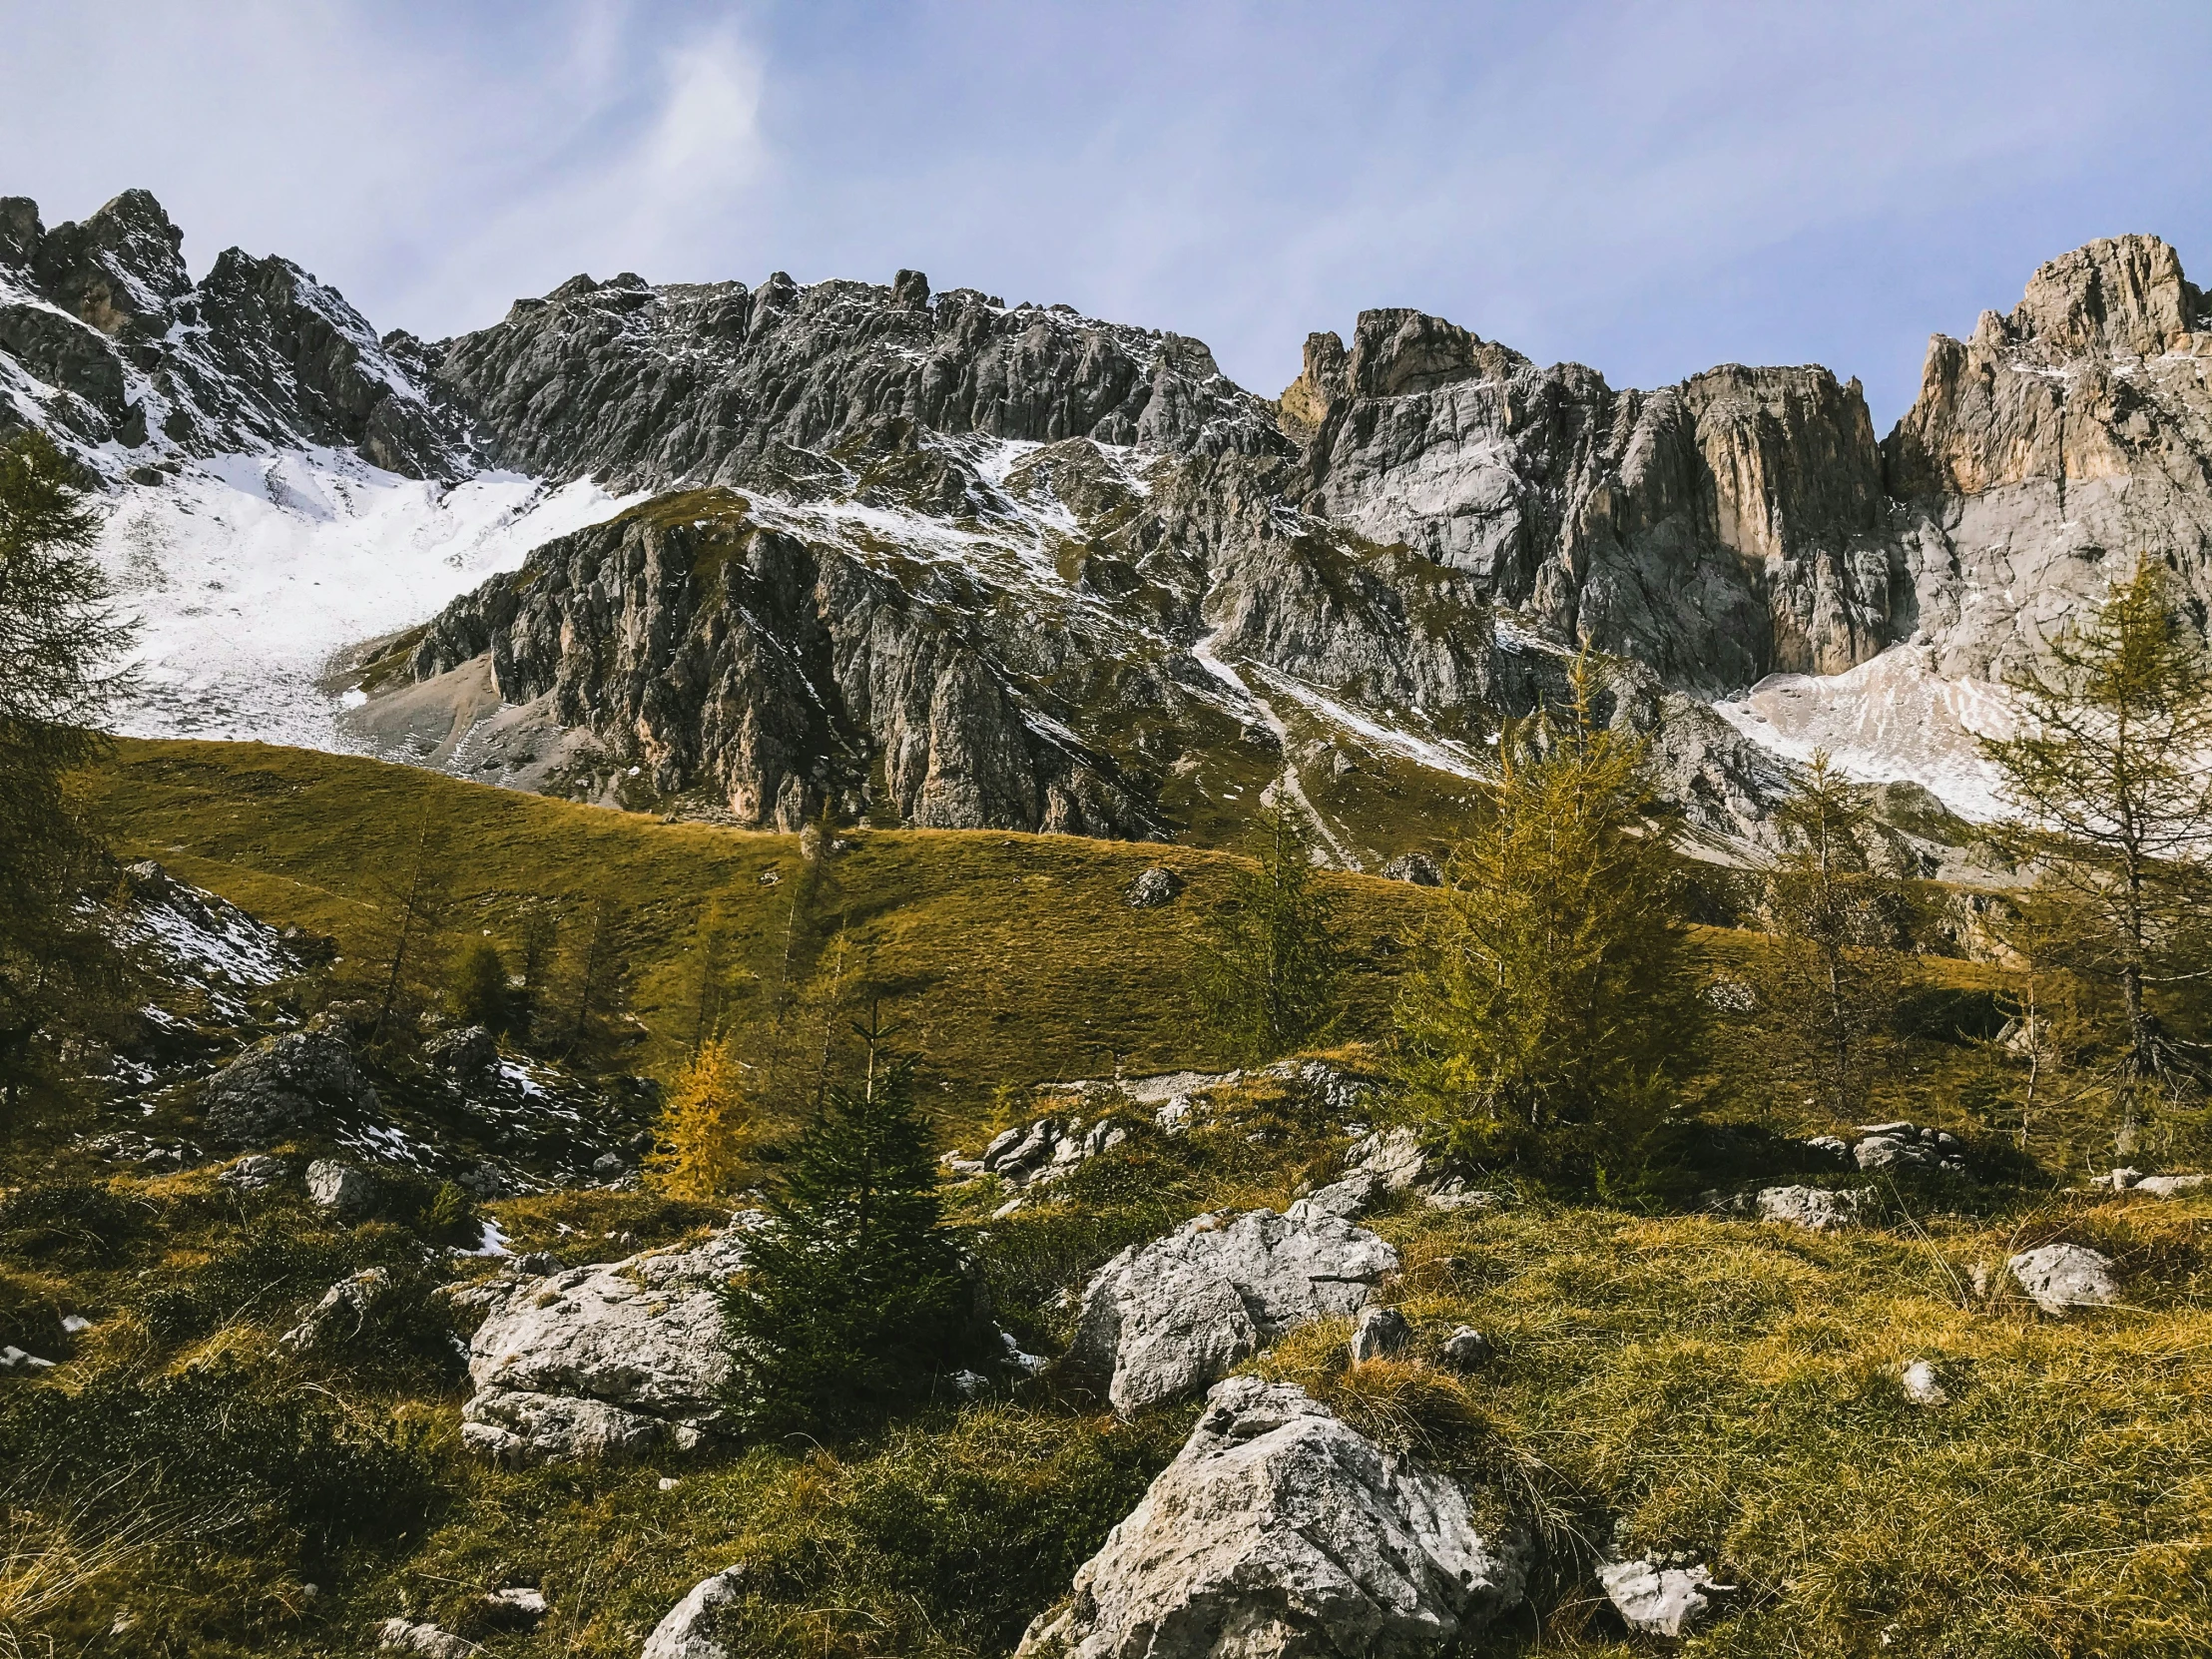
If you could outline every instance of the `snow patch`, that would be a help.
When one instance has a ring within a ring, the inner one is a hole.
[[[1972,822],[1989,822],[2006,815],[1998,771],[1979,754],[1976,737],[2007,738],[2015,729],[2015,717],[2003,687],[1984,680],[1943,678],[1933,671],[1928,648],[1908,643],[1896,646],[1842,674],[1826,676],[1796,674],[1768,676],[1740,698],[1715,702],[1714,711],[1754,744],[1788,760],[1802,763],[1823,748],[1847,776],[1870,783],[1911,782],[1925,787],[1954,813]]]
[[[340,648],[419,623],[487,577],[519,566],[532,547],[610,517],[641,497],[617,498],[585,479],[552,490],[519,473],[487,472],[453,486],[386,473],[340,450],[222,455],[189,467],[171,483],[124,487],[113,500],[98,549],[125,609],[139,614],[139,692],[117,724],[125,736],[245,739],[345,751],[334,719],[344,701],[319,683]]]

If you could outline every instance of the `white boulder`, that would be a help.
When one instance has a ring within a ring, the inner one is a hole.
[[[2119,1302],[2119,1288],[2109,1259],[2100,1253],[2074,1244],[2052,1244],[2011,1257],[2007,1265],[2011,1276],[2029,1298],[2045,1313],[2062,1317],[2069,1309],[2110,1306]]]
[[[1940,1382],[1933,1364],[1925,1359],[1913,1362],[1904,1368],[1901,1384],[1906,1397],[1911,1403],[1933,1407],[1948,1403],[1949,1395]]]
[[[715,1420],[732,1366],[723,1338],[719,1293],[746,1260],[742,1224],[690,1251],[649,1253],[614,1264],[577,1268],[542,1278],[519,1276],[498,1293],[470,1345],[469,1372],[477,1391],[463,1409],[463,1441],[469,1448],[507,1464],[633,1454],[665,1436],[688,1446]]]
[[[639,1659],[731,1659],[736,1650],[736,1637],[725,1630],[725,1613],[741,1599],[748,1570],[742,1561],[699,1582],[679,1601],[648,1636]]]
[[[308,1166],[305,1179],[306,1192],[310,1202],[343,1218],[359,1217],[374,1207],[377,1196],[376,1183],[364,1169],[335,1160],[316,1160]]]
[[[1349,1355],[1353,1363],[1360,1364],[1377,1359],[1397,1358],[1411,1347],[1413,1335],[1411,1326],[1396,1308],[1371,1306],[1360,1315],[1349,1345]]]
[[[1433,1654],[1481,1628],[1523,1594],[1525,1572],[1520,1545],[1477,1531],[1465,1494],[1451,1479],[1387,1454],[1294,1385],[1238,1377],[1216,1386],[1185,1447],[1076,1576],[1070,1601],[1031,1623],[1016,1659],[1288,1659],[1294,1655],[1358,1654],[1371,1659]]]
[[[2142,1177],[2132,1185],[2130,1190],[2161,1198],[2172,1198],[2183,1193],[2201,1190],[2212,1183],[2212,1177],[2204,1174],[2179,1174]]]
[[[1647,1559],[1605,1562],[1598,1569],[1599,1583],[1630,1629],[1642,1634],[1682,1637],[1711,1610],[1710,1593],[1729,1588],[1713,1584],[1711,1572],[1703,1566],[1664,1566]]]
[[[1072,1371],[1100,1380],[1114,1408],[1125,1413],[1193,1391],[1292,1327],[1315,1319],[1352,1316],[1364,1306],[1374,1288],[1398,1266],[1398,1254],[1379,1237],[1336,1215],[1310,1209],[1289,1215],[1266,1211],[1201,1216],[1148,1245],[1126,1249],[1100,1269],[1085,1291],[1068,1362]]]
[[[1428,1162],[1420,1147],[1415,1130],[1401,1125],[1371,1132],[1356,1143],[1347,1154],[1347,1170],[1365,1170],[1379,1177],[1388,1192],[1401,1192],[1414,1187],[1429,1175]]]
[[[1863,1191],[1842,1191],[1800,1186],[1765,1188],[1756,1196],[1758,1219],[1824,1233],[1844,1231],[1858,1225],[1862,1206],[1867,1196]]]

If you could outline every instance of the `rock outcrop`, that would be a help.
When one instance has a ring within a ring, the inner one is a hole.
[[[436,348],[434,378],[478,416],[502,465],[560,479],[588,474],[646,487],[718,484],[768,487],[828,470],[822,457],[869,422],[906,421],[933,431],[1049,444],[1069,438],[1207,452],[1261,450],[1280,443],[1261,402],[1223,377],[1208,348],[1196,339],[1084,318],[1065,305],[1012,307],[970,288],[933,293],[921,274],[903,271],[888,287],[841,279],[801,285],[779,272],[754,288],[742,282],[654,285],[628,273],[602,282],[579,275],[540,299],[519,300],[501,322]]]
[[[298,1031],[268,1039],[235,1059],[207,1083],[202,1095],[205,1134],[219,1145],[265,1147],[319,1125],[330,1112],[372,1112],[376,1106],[375,1092],[360,1075],[347,1042],[330,1031]]]
[[[1317,1319],[1355,1315],[1399,1260],[1393,1248],[1375,1235],[1335,1215],[1310,1210],[1293,1216],[1264,1211],[1200,1216],[1150,1245],[1126,1249],[1100,1269],[1086,1289],[1066,1365],[1100,1385],[1117,1411],[1129,1412],[1194,1391],[1295,1325]]]
[[[1519,1543],[1477,1524],[1466,1495],[1450,1478],[1387,1454],[1293,1385],[1240,1378],[1217,1385],[1184,1448],[1076,1577],[1070,1602],[1033,1622],[1016,1653],[1021,1659],[1286,1659],[1304,1655],[1428,1656],[1478,1632],[1523,1594],[1525,1571]]]
[[[516,1274],[477,1299],[489,1310],[470,1342],[469,1373],[476,1391],[463,1409],[462,1443],[495,1461],[513,1464],[633,1455],[665,1440],[684,1448],[696,1443],[717,1419],[731,1362],[722,1337],[719,1289],[744,1266],[744,1229],[741,1225],[690,1251],[649,1253],[610,1265],[572,1269],[544,1277]]]

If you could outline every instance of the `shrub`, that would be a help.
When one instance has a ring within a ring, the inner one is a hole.
[[[310,1558],[352,1541],[391,1534],[419,1520],[434,1495],[433,1464],[420,1438],[399,1426],[351,1414],[318,1389],[266,1389],[254,1376],[233,1365],[146,1379],[104,1373],[72,1393],[48,1384],[19,1393],[0,1413],[0,1464],[20,1472],[29,1486],[63,1490],[116,1519],[173,1499],[267,1548],[287,1531]]]

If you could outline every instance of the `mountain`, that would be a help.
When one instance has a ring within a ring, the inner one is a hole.
[[[1827,745],[1921,830],[1944,817],[1915,784],[1970,815],[1995,808],[1967,734],[2003,722],[1995,680],[2138,555],[2167,559],[2200,607],[2212,594],[2212,316],[2169,246],[2145,236],[2098,242],[2039,269],[2010,316],[1986,313],[1968,342],[1936,337],[1914,409],[1879,439],[1858,385],[1818,367],[1720,367],[1660,390],[1618,390],[1583,365],[1543,366],[1447,321],[1404,309],[1363,312],[1351,338],[1310,336],[1300,377],[1273,402],[1229,382],[1201,342],[925,280],[666,284],[578,276],[482,330],[436,343],[374,333],[339,296],[287,263],[227,253],[193,285],[159,205],[134,191],[80,225],[43,230],[30,203],[0,203],[0,418],[50,429],[115,491],[110,557],[142,594],[165,669],[142,729],[277,736],[405,756],[523,787],[790,829],[827,806],[879,823],[1217,840],[1272,792],[1303,801],[1336,861],[1369,866],[1444,830],[1503,721],[1556,694],[1574,648],[1609,654],[1608,717],[1652,735],[1662,783],[1715,856],[1759,838],[1790,760]]]

